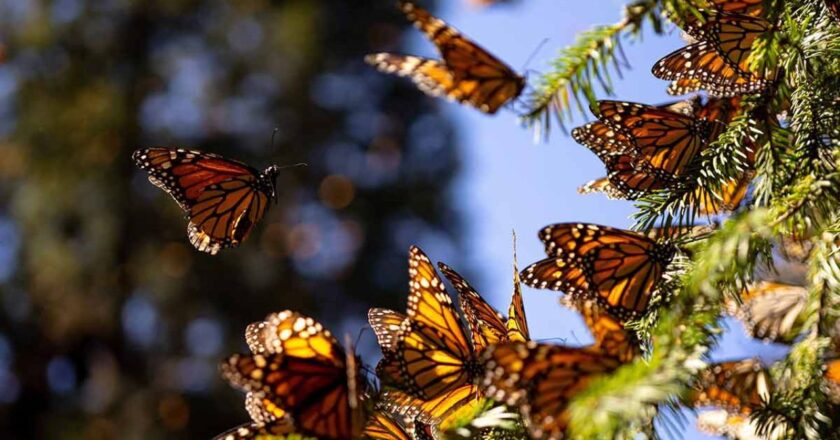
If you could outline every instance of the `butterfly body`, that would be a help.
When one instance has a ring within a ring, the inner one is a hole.
[[[137,166],[148,173],[150,182],[162,189],[172,196],[186,213],[188,220],[188,235],[191,242],[198,250],[212,254],[218,253],[221,249],[235,247],[247,238],[253,228],[262,218],[269,202],[276,197],[276,180],[280,167],[273,165],[260,172],[248,165],[213,154],[192,150],[169,148],[148,148],[135,151],[132,157]]]
[[[525,79],[508,66],[487,51],[465,37],[458,31],[424,9],[408,1],[400,1],[399,6],[408,19],[434,43],[441,55],[442,60],[435,60],[418,57],[382,53],[366,56],[365,61],[383,72],[411,78],[421,91],[435,97],[441,96],[471,106],[489,114],[494,114],[504,105],[521,94],[525,86]]]

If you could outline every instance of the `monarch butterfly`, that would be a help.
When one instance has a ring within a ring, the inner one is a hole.
[[[559,439],[563,437],[570,417],[566,410],[570,399],[585,388],[592,379],[614,371],[620,364],[620,360],[589,348],[575,348],[531,342],[508,342],[488,347],[482,356],[485,366],[485,373],[482,387],[488,397],[512,407],[518,408],[533,438]]]
[[[808,298],[807,291],[804,287],[774,282],[763,281],[750,286],[740,297],[741,302],[728,298],[726,304],[727,313],[741,320],[748,334],[752,337],[776,342],[790,343],[801,333],[803,321],[802,314],[806,307]]]
[[[569,297],[564,297],[561,301],[562,305],[580,312],[594,340],[592,348],[623,362],[628,362],[640,354],[640,343],[634,333],[625,329],[624,324],[605,310],[594,300]]]
[[[262,218],[269,200],[276,198],[276,180],[280,167],[272,165],[261,173],[245,164],[213,154],[192,150],[169,148],[148,148],[135,151],[132,157],[137,166],[148,173],[150,182],[169,193],[188,215],[188,235],[191,243],[200,251],[214,255],[224,248],[236,247],[247,238],[254,226]]]
[[[695,407],[713,406],[721,408],[736,414],[748,415],[753,411],[761,406],[763,401],[767,400],[772,390],[772,384],[767,371],[756,358],[743,360],[724,362],[715,364],[700,373],[692,391],[688,396],[688,401]]]
[[[396,323],[402,315],[389,311],[385,313],[373,312],[368,316],[373,316],[372,325],[378,337],[385,332],[390,333],[390,341],[383,345],[383,363],[390,366],[378,370],[392,373],[384,378],[386,382],[396,384],[411,394],[423,399],[428,400],[471,382],[476,370],[474,353],[456,310],[442,282],[429,259],[419,248],[412,246],[409,252],[409,281],[408,313],[400,323],[399,331],[395,332],[391,324],[383,326],[383,322]],[[388,341],[389,337],[379,339]]]
[[[772,29],[771,24],[762,18],[746,15],[726,13],[707,13],[706,22],[702,24],[690,21],[685,27],[685,31],[699,41],[669,54],[654,65],[652,72],[657,78],[674,81],[667,91],[673,94],[681,94],[703,89],[712,95],[726,97],[759,92],[769,85],[769,79],[749,70],[748,61],[753,42],[762,34]]]
[[[355,357],[347,354],[327,329],[313,319],[288,310],[271,315],[264,321],[249,325],[246,331],[246,338],[253,355],[233,355],[221,364],[222,375],[234,386],[250,393],[252,398],[266,401],[291,417],[296,432],[324,439],[351,439],[362,425],[359,420],[363,415],[357,399],[364,393],[365,383],[357,367]]]
[[[561,223],[545,227],[539,235],[544,244],[549,257],[531,265],[521,272],[524,284],[533,287],[562,291],[569,295],[595,298],[606,310],[622,320],[639,316],[646,312],[653,292],[661,278],[665,268],[675,254],[675,247],[669,243],[658,243],[643,235],[637,233],[599,225],[574,223]]]
[[[526,341],[530,339],[528,327],[523,305],[521,291],[518,282],[518,269],[515,274],[514,287],[514,292],[509,309],[509,316],[506,320],[482,298],[477,292],[462,276],[445,264],[439,263],[438,265],[441,271],[449,280],[455,288],[459,295],[459,301],[470,330],[474,350],[479,351],[490,345],[509,340]]]
[[[598,101],[592,108],[593,113],[604,123],[626,136],[637,157],[642,159],[652,167],[677,177],[685,174],[688,166],[720,128],[720,124],[666,109],[642,104],[613,101]]]
[[[409,77],[416,83],[420,90],[432,96],[445,96],[450,99],[473,106],[483,112],[493,114],[503,105],[520,95],[525,85],[525,79],[494,56],[424,9],[409,1],[400,1],[399,6],[408,19],[434,43],[442,57],[441,61],[412,56],[407,56],[384,53],[369,55],[364,60],[383,72]]]

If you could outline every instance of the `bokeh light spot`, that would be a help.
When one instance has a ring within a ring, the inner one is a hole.
[[[322,202],[327,206],[333,209],[343,209],[351,204],[355,196],[355,188],[351,180],[342,175],[331,175],[324,178],[321,183],[319,189],[319,196]]]

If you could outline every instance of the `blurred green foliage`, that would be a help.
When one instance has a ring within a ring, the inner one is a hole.
[[[336,333],[359,332],[369,305],[401,307],[405,288],[405,253],[409,243],[420,242],[448,261],[457,262],[457,219],[446,191],[458,165],[451,126],[412,85],[378,74],[361,63],[364,53],[398,49],[404,22],[390,2],[226,0],[1,0],[0,36],[5,62],[0,65],[0,377],[0,430],[5,438],[207,438],[246,420],[242,395],[220,381],[215,365],[223,354],[244,350],[244,326],[274,311],[291,308],[316,316]],[[243,247],[213,257],[196,252],[187,241],[183,216],[175,202],[148,182],[129,160],[133,149],[156,145],[189,147],[223,154],[256,166],[307,162],[309,167],[286,170],[279,178],[279,200]],[[359,349],[373,351],[373,338],[363,338]],[[275,147],[269,144],[274,127],[279,128]]]

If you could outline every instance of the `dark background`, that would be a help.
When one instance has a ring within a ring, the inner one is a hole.
[[[438,112],[437,103],[416,91],[409,83],[381,75],[361,62],[368,51],[399,50],[407,24],[391,1],[239,0],[0,0],[0,200],[0,430],[3,438],[121,439],[207,438],[246,420],[243,394],[229,388],[218,376],[217,363],[226,354],[245,350],[243,332],[246,324],[288,307],[312,315],[339,335],[360,333],[368,306],[404,307],[406,291],[406,250],[414,242],[435,242],[444,252],[436,258],[458,265],[458,222],[448,190],[459,163],[452,127]],[[307,162],[309,167],[284,170],[279,179],[279,201],[242,247],[213,257],[195,251],[186,239],[186,222],[176,203],[149,182],[129,159],[133,149],[157,145],[188,147],[226,155],[260,167]],[[370,332],[361,336],[360,350],[364,356],[376,353]],[[274,147],[269,143],[274,127],[279,129]]]

